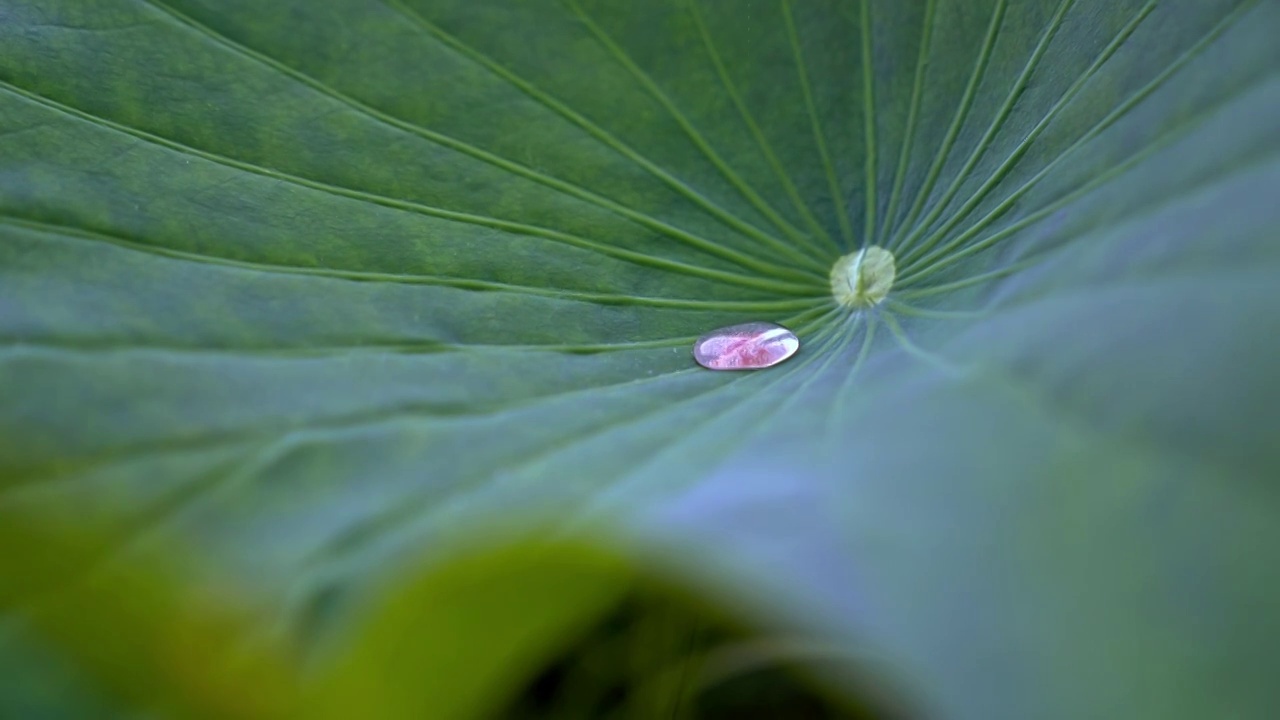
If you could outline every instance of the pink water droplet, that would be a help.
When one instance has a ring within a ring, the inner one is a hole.
[[[694,344],[693,352],[695,360],[704,367],[715,370],[744,370],[766,368],[781,363],[796,353],[799,347],[799,339],[794,333],[782,326],[766,322],[754,322],[717,329],[701,337]]]

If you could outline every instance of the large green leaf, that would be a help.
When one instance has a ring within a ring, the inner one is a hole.
[[[127,537],[119,552],[178,539],[196,544],[278,605],[283,623],[304,633],[318,606],[365,583],[408,548],[441,548],[439,537],[521,513],[607,526],[640,557],[663,557],[691,587],[768,619],[827,633],[896,674],[933,714],[950,717],[1258,717],[1280,702],[1272,680],[1280,598],[1277,409],[1280,404],[1280,131],[1280,4],[1266,0],[523,0],[0,0],[0,505],[70,512],[112,524]],[[721,375],[692,367],[690,338],[716,326],[761,318],[793,324],[806,344],[799,357],[769,372]],[[895,251],[899,282],[875,310],[832,312],[827,269],[865,243]]]

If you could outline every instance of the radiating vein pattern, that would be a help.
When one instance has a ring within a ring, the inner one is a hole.
[[[1094,23],[1095,3],[1063,0],[1032,9],[997,0],[968,4],[929,0],[909,11],[871,0],[854,3],[755,2],[750,10],[776,23],[742,23],[742,8],[714,0],[682,0],[662,9],[661,21],[697,39],[696,44],[628,32],[644,12],[572,0],[553,8],[496,7],[471,11],[448,2],[389,0],[378,6],[338,1],[324,14],[286,3],[268,9],[240,0],[215,9],[190,0],[117,0],[98,5],[44,3],[38,29],[6,35],[7,59],[0,81],[9,163],[20,183],[2,188],[2,225],[34,253],[115,252],[107,266],[155,280],[189,263],[179,274],[225,277],[298,313],[310,287],[344,287],[343,300],[380,303],[420,296],[448,329],[421,336],[399,319],[362,344],[368,349],[522,347],[584,351],[679,343],[713,320],[792,317],[826,303],[825,270],[845,250],[875,241],[897,253],[902,298],[936,297],[1014,274],[1028,261],[989,253],[1064,218],[1172,147],[1249,84],[1233,87],[1086,173],[1072,164],[1156,100],[1259,6],[1258,2],[1220,2],[1166,48],[1167,62],[1149,76],[1128,72],[1163,11],[1155,1],[1117,3]],[[336,352],[348,347],[339,334],[252,330],[253,341],[231,342],[224,332],[177,342],[160,329],[92,333],[88,321],[73,341],[35,310],[3,336],[87,348],[126,342],[152,347]],[[341,63],[312,49],[345,46],[367,32],[391,39],[385,50],[351,51]],[[492,24],[541,28],[527,50],[493,42]],[[574,49],[568,60],[599,72],[579,75],[537,60],[551,47]],[[140,75],[153,55],[174,51],[186,58],[167,73]],[[556,339],[554,327],[586,311],[600,318],[569,338]],[[108,57],[122,86],[100,89],[86,79]],[[552,316],[528,339],[515,330],[534,309]],[[105,284],[105,277],[64,272],[63,283]],[[59,75],[42,67],[49,48],[57,49]],[[295,15],[307,18],[296,39],[284,30]],[[82,137],[77,152],[58,156],[68,136]],[[876,130],[897,122],[906,129],[885,138]],[[959,47],[968,64],[939,60]],[[1036,27],[1023,41],[1008,27]],[[308,300],[320,317],[337,315]]]
[[[971,637],[932,597],[992,597],[968,575],[988,557],[964,555],[948,534],[968,529],[971,546],[1003,554],[1002,578],[1049,566],[1073,578],[1114,554],[1069,555],[1070,543],[1010,560],[1006,548],[1024,549],[1024,510],[1077,508],[1053,492],[1089,492],[1093,478],[1130,468],[1089,523],[1151,506],[1140,482],[1187,470],[1156,450],[1211,457],[1232,493],[1253,492],[1242,470],[1259,430],[1236,423],[1237,409],[1276,395],[1248,361],[1249,396],[1218,381],[1240,356],[1274,368],[1274,305],[1280,137],[1262,118],[1280,117],[1280,4],[1263,0],[161,0],[0,0],[0,508],[59,507],[121,525],[126,546],[188,538],[282,599],[283,624],[300,627],[326,588],[383,568],[398,551],[516,510],[649,532],[682,526],[751,568],[770,566],[768,582],[821,601],[845,638],[870,627],[911,667],[945,678]],[[691,356],[692,340],[715,328],[760,320],[785,325],[802,340],[796,357],[758,373],[703,373]],[[828,275],[840,258],[870,247],[891,250],[896,274],[886,297],[839,307]],[[992,704],[1059,677],[1041,652],[1008,653],[1027,665],[1003,666]],[[1045,717],[1057,712],[999,712],[959,702],[977,672],[937,692],[942,716]],[[1061,610],[1059,592],[1008,606]],[[1160,508],[1201,500],[1189,481]],[[1189,598],[1182,578],[1150,586]],[[1040,647],[1070,648],[1077,639],[1056,634]],[[1086,710],[1079,717],[1168,715]],[[1073,482],[1038,483],[1061,466]],[[1201,657],[1170,644],[1168,658]]]

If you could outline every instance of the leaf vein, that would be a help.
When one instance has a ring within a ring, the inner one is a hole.
[[[836,218],[842,233],[845,249],[851,250],[855,245],[854,236],[845,205],[845,200],[839,185],[831,156],[828,151],[822,124],[820,120],[809,79],[807,62],[801,48],[798,35],[791,8],[791,0],[780,0],[783,14],[803,96],[810,121],[811,129],[825,172]]]
[[[241,171],[317,191],[391,209],[504,231],[560,243],[650,268],[683,273],[696,277],[787,294],[805,296],[812,295],[816,284],[798,284],[717,270],[606,245],[568,233],[491,217],[453,211],[330,184],[273,170],[250,163],[190,147],[169,139],[106,119],[64,104],[1,80],[0,88],[33,103],[75,119],[137,138],[180,154],[195,157]]]
[[[1031,78],[1061,27],[1067,13],[1076,0],[1063,0],[1046,28],[1019,76],[1015,81],[1004,102],[981,139],[940,199],[935,203],[932,209],[903,243],[903,247],[910,247],[936,222],[959,191],[965,181],[989,148],[1011,114],[1017,101],[1028,86]],[[916,254],[929,250],[928,244],[912,253]]]
[[[1063,96],[1037,124],[991,176],[941,228],[903,259],[904,266],[928,253],[939,241],[968,215],[1012,169],[1040,135],[1075,96],[1137,30],[1155,8],[1158,0],[1149,0],[1117,34],[1094,62],[1068,89]],[[1051,167],[1073,150],[1074,144],[1046,166]],[[918,230],[923,233],[927,228],[922,224]]]
[[[978,88],[986,72],[1007,7],[1007,0],[996,0],[991,19],[972,72],[952,121],[932,162],[924,183],[918,191],[900,231],[913,227],[933,190],[971,109]],[[891,239],[888,248],[896,254],[902,249],[903,236],[900,234]]]
[[[468,278],[418,274],[406,274],[283,265],[232,259],[219,256],[180,250],[126,239],[115,235],[0,214],[0,224],[35,232],[92,242],[102,242],[125,249],[171,259],[211,265],[250,272],[304,276],[355,282],[378,282],[398,284],[437,286],[465,290],[535,296],[604,305],[619,305],[692,310],[764,311],[800,309],[825,298],[821,295],[802,299],[778,301],[754,300],[727,301],[650,297],[613,293],[602,293],[555,289]]]
[[[401,119],[345,94],[319,80],[257,50],[244,46],[172,8],[159,0],[140,0],[146,4],[167,15],[176,23],[196,32],[235,53],[298,82],[323,96],[383,125],[405,132],[494,166],[567,195],[602,208],[696,249],[728,260],[748,269],[766,273],[785,274],[803,278],[810,273],[798,273],[757,257],[731,249],[682,229],[573,183],[538,171],[509,159],[418,124]]]
[[[1182,55],[1165,71],[1137,91],[1091,128],[1043,168],[1008,196],[1001,203],[964,233],[931,253],[904,262],[904,280],[920,265],[946,265],[958,260],[958,256],[946,257],[1013,207],[1016,202],[1040,182],[1062,161],[1106,130],[1122,116],[1153,93],[1178,71],[1210,45],[1232,24],[1241,11],[1237,9]],[[1194,127],[1217,108],[1198,114],[1167,132],[1160,138],[1152,141],[1147,148],[1082,186],[1081,191],[1098,185],[1116,176],[1170,141]],[[940,237],[954,227],[954,223],[950,223],[935,236]],[[987,193],[999,181],[994,176],[988,182]]]
[[[817,220],[808,206],[800,196],[792,179],[782,164],[729,75],[726,67],[711,37],[699,7],[699,0],[689,0],[689,6],[705,48],[716,70],[721,83],[734,104],[747,127],[778,178],[792,203],[801,214],[812,231],[812,237],[824,240],[828,248],[812,247],[823,258],[829,252],[839,253],[839,246]]]
[[[610,36],[584,12],[575,0],[563,0],[575,15],[587,28],[597,40],[665,109],[699,150],[752,206],[785,234],[794,239],[802,238],[803,234],[784,219],[726,162],[652,78],[640,68]],[[744,223],[744,230],[757,240],[784,255],[825,270],[825,266],[806,253],[802,252],[748,223]]]

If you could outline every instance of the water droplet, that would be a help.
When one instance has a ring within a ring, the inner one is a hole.
[[[693,356],[700,365],[713,370],[745,370],[765,368],[781,363],[796,353],[799,347],[799,338],[785,327],[770,322],[753,322],[718,329],[702,336],[694,343]]]
[[[840,258],[830,271],[830,280],[833,296],[841,305],[858,308],[872,307],[883,301],[892,288],[896,275],[895,259],[891,252],[878,246],[870,246]]]

